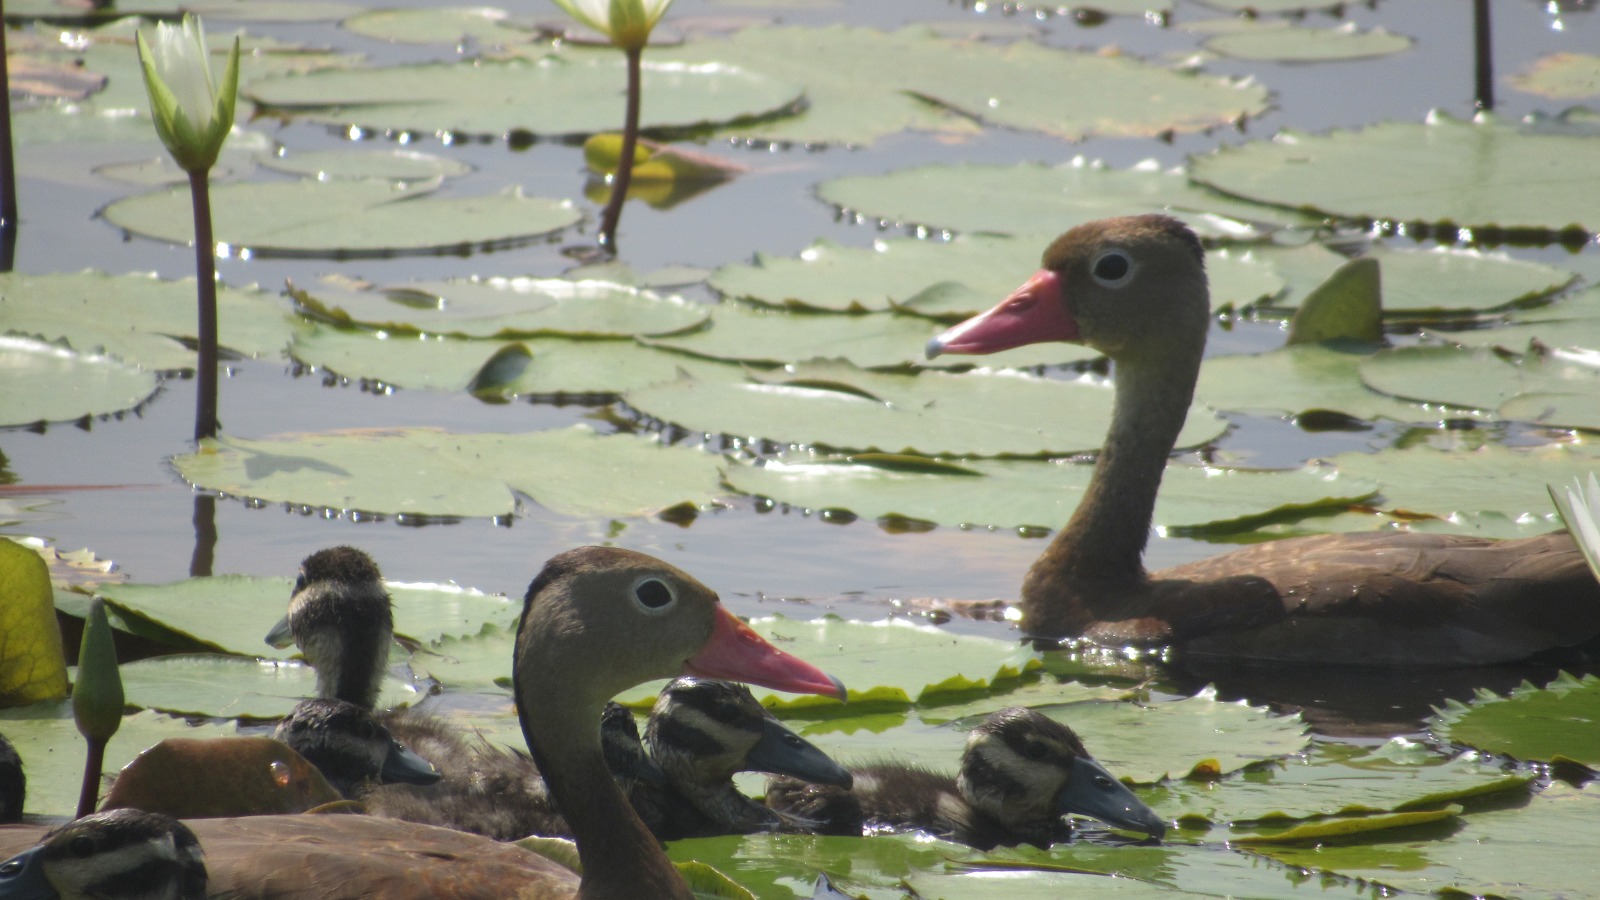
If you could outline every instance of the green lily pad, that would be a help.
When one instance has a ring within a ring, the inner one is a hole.
[[[1203,22],[1190,26],[1188,30],[1214,32],[1200,45],[1206,50],[1235,59],[1299,63],[1339,61],[1387,56],[1402,52],[1410,48],[1413,42],[1410,38],[1380,29],[1360,30],[1353,22],[1330,28],[1305,27],[1280,20],[1269,21],[1234,19],[1221,22],[1221,27],[1205,28],[1212,23]]]
[[[1547,427],[1570,428],[1600,431],[1600,410],[1592,393],[1566,391],[1562,392],[1525,392],[1507,400],[1496,411],[1500,418],[1533,423]]]
[[[316,696],[316,672],[309,666],[297,663],[273,662],[213,654],[190,654],[165,656],[123,664],[120,668],[127,705],[175,715],[217,718],[270,719],[285,716],[304,698]],[[415,703],[422,696],[417,687],[390,676],[384,680],[376,706],[383,709]]]
[[[1423,835],[1407,840],[1345,846],[1329,844],[1313,847],[1259,847],[1257,851],[1289,864],[1352,878],[1373,878],[1395,888],[1439,894],[1510,897],[1538,900],[1584,896],[1592,890],[1593,870],[1577,850],[1600,838],[1600,790],[1580,790],[1558,781],[1524,804],[1476,813],[1463,818],[1464,827]]]
[[[1495,410],[1519,395],[1534,393],[1586,393],[1593,397],[1600,389],[1600,359],[1591,360],[1566,354],[1533,350],[1511,358],[1486,348],[1414,346],[1385,350],[1363,360],[1359,366],[1362,382],[1374,390],[1413,401],[1479,410]]]
[[[743,369],[640,345],[630,340],[571,340],[556,338],[531,338],[508,345],[498,341],[389,336],[363,331],[318,326],[298,336],[289,351],[300,362],[348,377],[368,379],[401,388],[456,391],[469,390],[479,397],[556,396],[613,397],[631,389],[674,380],[686,372],[701,380],[738,380],[744,377]]]
[[[681,504],[710,505],[719,494],[716,457],[701,452],[623,436],[601,437],[582,425],[560,430],[517,434],[458,434],[422,429],[316,434],[265,440],[224,437],[204,442],[199,452],[174,458],[179,475],[198,485],[238,496],[331,509],[350,509],[408,517],[486,517],[512,515],[518,507],[512,491],[520,491],[557,514],[582,517],[646,515]]]
[[[353,4],[315,0],[202,0],[183,7],[199,16],[230,21],[259,22],[289,22],[300,23],[337,21],[361,12],[363,7]],[[137,8],[138,4],[118,3],[118,9]],[[153,0],[152,7],[163,6],[158,0]]]
[[[1469,705],[1449,699],[1430,722],[1430,731],[1437,739],[1519,759],[1549,761],[1561,756],[1593,767],[1600,767],[1600,737],[1590,725],[1600,716],[1600,679],[1589,673],[1578,679],[1564,672],[1542,689],[1527,683],[1503,696],[1483,690]]]
[[[849,248],[824,240],[813,244],[793,259],[757,254],[755,262],[726,265],[713,273],[708,283],[723,295],[772,306],[856,313],[907,307],[918,314],[959,320],[985,310],[1014,290],[1040,263],[1041,252],[1055,234],[1013,238],[985,235],[964,235],[947,242],[900,238],[876,241],[871,248]],[[1243,307],[1277,294],[1285,286],[1269,265],[1256,262],[1249,253],[1223,249],[1210,254],[1207,268],[1214,307]],[[930,285],[959,284],[961,291],[942,290],[937,301],[924,294]],[[1085,359],[1093,353],[1079,348]]]
[[[1512,87],[1523,92],[1561,100],[1575,100],[1600,96],[1600,57],[1592,54],[1563,52],[1547,55],[1537,60],[1525,71],[1510,76],[1507,81]]]
[[[1536,341],[1550,348],[1600,350],[1600,287],[1591,287],[1537,307],[1513,310],[1504,318],[1504,323],[1493,327],[1464,330],[1425,329],[1423,333],[1433,339],[1466,346],[1493,346],[1521,352]]]
[[[548,136],[578,136],[616,129],[622,120],[626,77],[622,55],[610,49],[569,48],[559,52],[540,46],[538,58],[419,64],[346,71],[327,70],[306,75],[255,80],[240,92],[257,103],[317,121],[382,130],[437,132],[498,136],[517,129]],[[692,66],[663,59],[663,54],[650,53],[643,62],[641,127],[645,129],[688,128],[778,113],[795,105],[805,92],[800,86],[736,65]]]
[[[1024,41],[1003,45],[947,39],[924,25],[888,32],[838,25],[823,28],[779,27],[747,28],[721,39],[698,41],[650,54],[648,58],[673,59],[693,64],[732,63],[805,85],[807,107],[797,117],[736,125],[726,130],[741,137],[772,141],[863,144],[906,129],[970,132],[976,123],[1042,132],[1075,141],[1091,135],[1134,136],[1201,131],[1258,114],[1268,107],[1268,94],[1262,86],[1177,72],[1124,56],[1065,51]],[[1062,84],[1097,84],[1095,91],[1061,91]]]
[[[866,372],[843,363],[819,362],[795,366],[742,383],[708,382],[690,378],[630,391],[623,398],[634,409],[694,431],[765,439],[782,443],[929,455],[986,456],[1061,455],[1097,449],[1103,442],[1111,411],[1110,391],[1103,387],[1007,374],[925,372],[916,376]],[[1185,447],[1199,445],[1221,434],[1226,425],[1205,410],[1192,409],[1178,444]]]
[[[248,251],[256,255],[343,256],[367,254],[432,253],[516,243],[561,230],[582,219],[571,201],[525,197],[517,186],[492,195],[471,197],[431,196],[438,184],[398,186],[388,181],[369,179],[221,184],[211,190],[216,239],[236,252]],[[101,213],[111,223],[144,236],[179,244],[191,243],[194,235],[187,187],[116,200]]]
[[[1380,263],[1384,313],[1388,318],[1415,319],[1486,312],[1536,300],[1561,290],[1577,279],[1573,272],[1544,264],[1509,258],[1504,254],[1452,248],[1409,250],[1376,245],[1360,257],[1376,259]],[[1296,308],[1305,292],[1318,281],[1325,266],[1343,263],[1346,258],[1316,244],[1290,250],[1264,250],[1260,255],[1285,273],[1291,285],[1291,293],[1269,305],[1279,308]]]
[[[110,275],[89,271],[69,274],[26,275],[0,272],[0,329],[65,342],[82,352],[105,353],[150,370],[192,369],[196,362],[192,344],[197,332],[196,289],[194,280],[162,281],[153,274]],[[219,344],[228,351],[247,356],[270,357],[284,350],[296,325],[281,299],[253,287],[237,288],[218,285]]]
[[[394,149],[390,150],[352,150],[310,151],[264,155],[260,162],[267,169],[323,180],[376,178],[397,181],[425,181],[464,175],[472,171],[472,167],[456,160],[412,150]]]
[[[1163,171],[1152,164],[1116,170],[1080,159],[1060,165],[935,165],[901,170],[887,174],[848,176],[824,182],[817,188],[821,199],[866,217],[895,223],[1012,235],[1058,233],[1079,224],[1109,216],[1166,212],[1181,218],[1206,237],[1250,237],[1256,233],[1242,222],[1288,225],[1312,222],[1302,215],[1243,202],[1194,184],[1183,171]]]
[[[708,321],[709,311],[704,305],[627,286],[599,281],[573,281],[555,278],[496,278],[414,282],[390,286],[347,286],[333,282],[290,292],[304,311],[340,326],[357,325],[396,334],[420,334],[502,339],[555,335],[591,338],[623,338],[638,335],[664,335],[696,328]]]
[[[1600,229],[1600,212],[1589,199],[1600,180],[1600,143],[1586,137],[1527,130],[1486,117],[1481,121],[1463,121],[1436,111],[1426,124],[1387,123],[1318,135],[1284,131],[1273,140],[1226,147],[1191,160],[1192,176],[1199,183],[1248,199],[1353,220],[1445,222],[1475,230],[1491,227],[1548,233],[1574,226],[1590,231]]]
[[[0,732],[5,734],[24,761],[28,787],[25,812],[35,815],[71,816],[76,808],[85,764],[86,745],[76,728],[70,699],[0,710]],[[120,728],[107,745],[104,773],[113,774],[148,746],[170,737],[199,738],[230,736],[237,732],[232,724],[203,723],[192,727],[187,721],[146,710],[123,717]]]
[[[420,9],[389,9],[369,10],[344,20],[341,27],[366,37],[403,44],[435,44],[458,45],[468,41],[493,47],[506,44],[527,42],[537,37],[537,26],[531,22],[522,22],[510,16],[505,10],[491,7],[441,7]]]
[[[155,392],[157,382],[154,373],[143,371],[106,356],[78,353],[68,348],[27,337],[0,334],[0,368],[6,387],[0,394],[0,425],[12,426],[104,415],[139,406]]]

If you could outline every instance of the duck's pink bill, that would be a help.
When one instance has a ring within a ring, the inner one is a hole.
[[[699,652],[685,664],[684,673],[704,677],[743,682],[788,692],[818,694],[846,700],[847,691],[841,682],[812,665],[775,647],[723,607],[717,605],[712,635]]]
[[[991,309],[954,326],[930,340],[926,348],[926,356],[931,360],[942,353],[987,354],[1043,341],[1075,341],[1079,339],[1077,323],[1068,307],[1059,276],[1053,270],[1041,269],[1009,296]]]

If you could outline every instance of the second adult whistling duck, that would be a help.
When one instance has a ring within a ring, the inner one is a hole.
[[[1106,355],[1113,363],[1116,392],[1112,425],[1089,483],[1072,517],[1028,572],[1021,590],[1022,629],[1030,635],[1049,638],[1084,637],[1109,645],[1166,645],[1195,656],[1277,662],[1404,666],[1448,666],[1517,660],[1547,649],[1571,646],[1600,635],[1600,588],[1571,537],[1563,532],[1511,541],[1434,534],[1386,533],[1318,535],[1262,543],[1212,558],[1147,574],[1142,561],[1160,480],[1192,399],[1211,318],[1203,247],[1186,225],[1166,216],[1146,215],[1090,222],[1064,233],[1045,250],[1042,269],[1001,304],[933,338],[926,352],[983,354],[1041,341],[1079,342]]]

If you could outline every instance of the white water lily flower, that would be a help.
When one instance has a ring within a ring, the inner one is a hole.
[[[1600,578],[1600,483],[1592,471],[1589,475],[1586,489],[1581,479],[1575,479],[1571,487],[1559,490],[1553,486],[1549,486],[1550,493],[1558,512],[1586,559],[1592,571]]]
[[[673,0],[553,0],[566,12],[579,22],[605,35],[616,46],[625,50],[638,50],[644,47],[652,30],[671,4]]]
[[[212,76],[202,23],[197,16],[185,14],[180,26],[158,23],[153,47],[147,41],[142,28],[137,35],[138,49],[157,133],[180,167],[190,172],[210,170],[233,125],[238,79],[239,41],[236,37],[219,90]]]

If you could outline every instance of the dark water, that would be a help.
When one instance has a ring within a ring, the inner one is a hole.
[[[224,498],[214,502],[214,536],[194,526],[195,494],[170,470],[169,457],[190,450],[194,382],[175,378],[137,412],[94,423],[0,432],[0,476],[47,502],[48,517],[7,530],[47,537],[64,551],[86,546],[141,583],[181,579],[197,568],[225,574],[287,575],[309,551],[337,542],[356,543],[372,552],[391,579],[456,582],[518,596],[546,557],[572,545],[605,541],[659,555],[717,587],[738,613],[882,615],[891,600],[919,597],[1010,597],[1042,542],[1011,533],[949,528],[900,535],[868,521],[834,524],[799,510],[760,510],[747,498],[684,525],[655,520],[579,521],[551,515],[530,503],[510,522],[471,521],[418,527]],[[920,134],[893,135],[864,148],[777,150],[716,143],[704,148],[752,167],[751,173],[665,213],[630,204],[620,232],[622,260],[641,273],[666,265],[713,267],[760,253],[792,255],[820,237],[859,247],[880,236],[880,228],[844,222],[813,194],[816,182],[844,174],[885,172],[932,162],[1059,162],[1083,153],[1121,167],[1150,157],[1170,166],[1220,145],[1268,136],[1282,127],[1316,130],[1394,120],[1418,122],[1434,107],[1462,117],[1473,111],[1470,4],[1458,0],[1400,0],[1308,15],[1308,25],[1379,25],[1417,39],[1411,51],[1386,59],[1304,65],[1208,61],[1208,73],[1255,77],[1274,90],[1274,108],[1247,126],[1173,140],[1096,139],[1077,144],[995,129],[957,144]],[[607,429],[627,412],[579,405],[485,404],[466,396],[407,391],[375,393],[278,358],[233,363],[222,382],[221,416],[225,432],[247,437],[338,428],[428,426],[465,431],[532,431],[586,421]],[[29,145],[19,150],[21,225],[15,267],[30,274],[96,268],[115,273],[153,270],[168,278],[192,274],[191,251],[125,235],[95,215],[105,204],[136,189],[89,174],[93,165],[155,157],[162,151],[153,136],[147,148]],[[1030,24],[1051,45],[1172,58],[1193,54],[1200,39],[1171,26],[1222,14],[1181,0],[1167,23],[1124,17],[1086,28],[1073,19],[933,0],[887,0],[747,8],[704,0],[679,0],[668,17],[761,15],[796,24],[856,23],[888,27],[917,22]],[[1372,734],[1415,733],[1430,703],[1549,674],[1550,669],[1501,669],[1441,674],[1174,672],[1174,687],[1189,688],[1217,678],[1225,691],[1328,713],[1327,730]],[[418,257],[354,262],[220,259],[223,280],[272,288],[336,272],[381,282],[473,275],[556,275],[573,264],[563,248],[591,245],[596,209],[586,224],[559,241],[464,257]],[[479,194],[519,182],[532,195],[581,198],[584,173],[579,149],[549,142],[515,150],[502,143],[447,146],[423,136],[416,148],[459,158],[477,169],[445,190]],[[1600,49],[1600,13],[1517,0],[1493,2],[1497,72],[1511,74],[1550,52]],[[1263,464],[1292,466],[1316,456],[1385,445],[1396,430],[1309,433],[1282,421],[1237,417],[1220,447]],[[328,25],[250,25],[250,31],[392,59],[450,58],[448,48],[391,48]],[[345,136],[317,125],[255,123],[292,151],[344,147]],[[1241,322],[1214,335],[1212,353],[1263,349],[1282,340],[1277,324]],[[1148,561],[1156,567],[1227,549],[1187,540],[1153,539]],[[1600,273],[1592,244],[1576,257],[1559,248],[1516,250],[1517,255]],[[1499,81],[1500,115],[1514,117],[1560,105],[1516,92]],[[507,2],[510,13],[554,20],[559,14],[549,3]],[[1003,624],[957,622],[949,627],[1004,634]]]

